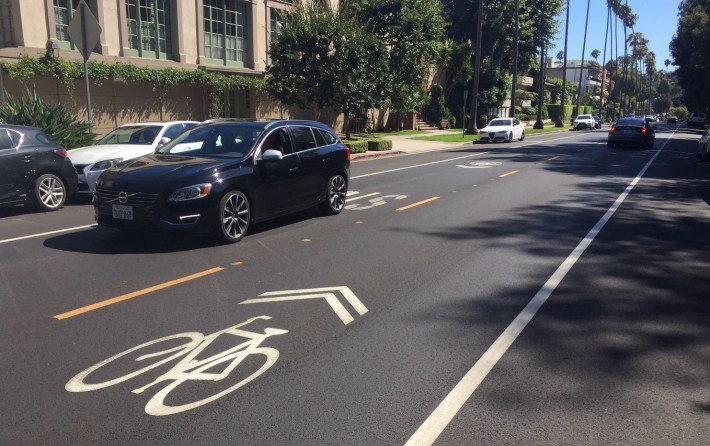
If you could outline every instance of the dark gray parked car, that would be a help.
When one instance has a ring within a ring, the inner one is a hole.
[[[41,129],[23,126],[0,124],[0,205],[31,204],[43,211],[52,211],[61,208],[69,195],[73,194],[77,188],[77,176],[75,168],[67,157],[67,151],[51,141]]]

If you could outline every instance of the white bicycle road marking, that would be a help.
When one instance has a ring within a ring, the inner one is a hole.
[[[494,166],[498,166],[502,165],[502,162],[482,161],[473,161],[475,162],[470,162],[469,165],[457,165],[457,167],[465,168],[469,169],[474,168],[489,168]]]
[[[272,317],[263,315],[251,318],[246,321],[208,335],[196,332],[187,332],[164,337],[139,345],[109,358],[79,373],[64,386],[68,392],[84,392],[97,390],[118,384],[140,375],[180,357],[184,356],[176,365],[150,383],[131,392],[138,394],[153,386],[168,381],[172,381],[152,397],[144,407],[148,415],[161,416],[174,414],[190,410],[214,401],[232,392],[254,380],[275,364],[279,356],[279,351],[269,347],[260,347],[261,343],[271,336],[287,334],[287,330],[272,328],[265,328],[263,333],[247,331],[240,328],[257,320],[268,320]],[[264,364],[254,372],[224,390],[194,402],[171,406],[165,403],[166,397],[175,389],[188,381],[222,381],[250,355],[262,355],[266,358]],[[185,344],[159,351],[146,354],[132,360],[136,363],[141,363],[138,370],[104,382],[90,383],[84,382],[89,375],[116,360],[152,345],[181,338],[190,339]],[[221,335],[231,335],[248,339],[226,350],[203,359],[195,358]],[[167,356],[143,367],[141,361]],[[221,371],[209,371],[222,364],[226,364]]]
[[[387,203],[387,198],[391,198],[395,200],[401,200],[407,198],[407,195],[396,194],[386,195],[376,197],[367,201],[371,204],[367,205],[358,203],[350,204],[345,206],[345,209],[350,210],[364,210],[373,208],[377,206],[383,205]],[[372,195],[377,195],[375,194],[369,194]],[[359,198],[366,197],[363,196]]]

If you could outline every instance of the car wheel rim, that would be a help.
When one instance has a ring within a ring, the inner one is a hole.
[[[228,198],[224,205],[222,213],[222,223],[224,232],[230,239],[235,240],[240,239],[244,234],[248,226],[250,210],[245,197],[239,194],[234,194]]]
[[[343,177],[339,175],[332,178],[329,185],[328,197],[330,204],[331,208],[335,211],[339,211],[343,208],[345,201],[347,190],[345,181]]]
[[[62,184],[58,179],[51,177],[47,177],[40,182],[39,189],[39,197],[42,203],[48,208],[53,209],[58,208],[62,204],[64,196],[64,189]]]

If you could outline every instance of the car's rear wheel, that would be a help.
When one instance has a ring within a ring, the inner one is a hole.
[[[54,211],[62,207],[66,200],[66,187],[62,180],[57,176],[53,174],[44,174],[37,178],[35,182],[34,193],[34,203],[37,208],[44,211]]]
[[[344,207],[347,193],[347,182],[345,178],[342,174],[336,174],[331,176],[327,184],[326,195],[326,201],[320,205],[322,211],[328,215],[335,215],[340,213]]]
[[[607,144],[607,148],[610,149],[615,148],[615,144],[608,142]]]
[[[240,241],[246,233],[249,227],[251,220],[251,211],[248,199],[241,191],[230,191],[221,198],[219,208],[219,228],[222,239],[227,242],[232,243]]]

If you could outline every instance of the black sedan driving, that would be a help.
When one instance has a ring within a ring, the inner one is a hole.
[[[30,204],[42,211],[55,211],[65,204],[67,197],[77,191],[77,175],[74,167],[67,156],[67,151],[50,140],[42,129],[24,126],[0,124],[0,205]]]
[[[607,148],[614,148],[620,146],[631,146],[641,148],[653,148],[655,141],[655,126],[653,126],[642,117],[626,117],[618,120],[611,128],[608,135]]]
[[[290,120],[263,122],[248,122],[217,120],[187,131],[152,154],[128,161],[108,169],[99,177],[94,198],[95,218],[99,225],[128,229],[160,229],[217,233],[225,242],[237,242],[245,235],[251,223],[276,217],[318,205],[327,214],[339,214],[344,207],[349,175],[350,151],[329,127],[319,122]]]

